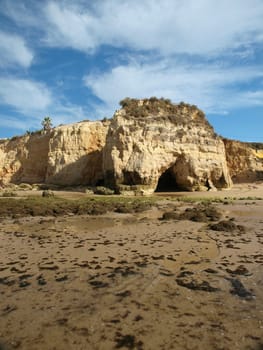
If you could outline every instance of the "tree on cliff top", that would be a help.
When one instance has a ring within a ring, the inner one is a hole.
[[[43,130],[46,131],[50,131],[50,130],[52,127],[52,121],[50,117],[46,116],[41,123],[42,127],[43,125]]]

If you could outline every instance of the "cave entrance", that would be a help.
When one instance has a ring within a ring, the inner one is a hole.
[[[179,187],[176,181],[175,175],[173,171],[173,167],[171,167],[162,173],[158,181],[158,183],[155,192],[173,192],[180,191]]]

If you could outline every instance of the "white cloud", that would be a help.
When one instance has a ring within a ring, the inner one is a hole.
[[[181,53],[205,55],[212,54],[245,46],[262,41],[263,31],[263,4],[261,0],[231,0],[219,0],[189,0],[185,1],[177,0],[165,0],[161,1],[153,0],[106,0],[93,3],[93,9],[89,8],[81,2],[66,1],[62,2],[49,1],[45,9],[46,19],[50,25],[47,25],[48,43],[55,46],[71,47],[83,51],[89,51],[98,47],[103,44],[107,44],[117,47],[128,47],[138,50],[157,50],[163,54]]]
[[[237,106],[240,108],[247,107],[263,107],[263,90],[257,89],[256,89],[252,91],[240,91],[239,93],[235,94],[232,95],[231,98],[227,99],[227,100],[222,102],[223,106],[224,104],[226,108]]]
[[[0,125],[3,129],[4,127],[21,130],[26,130],[28,124],[26,120],[20,119],[18,119],[15,117],[7,115],[1,115],[0,124]]]
[[[113,110],[121,99],[128,97],[140,98],[153,96],[169,98],[175,102],[185,101],[197,105],[207,112],[222,111],[226,108],[233,108],[237,101],[237,96],[241,96],[242,93],[238,90],[236,84],[246,83],[263,75],[262,71],[262,67],[222,67],[215,65],[183,65],[177,62],[160,62],[155,64],[137,65],[133,63],[127,66],[119,66],[106,73],[99,75],[88,74],[84,79],[85,85],[91,89],[93,93],[105,103],[106,107]],[[245,102],[260,100],[260,96],[246,94]]]
[[[39,3],[34,0],[27,0],[25,1],[21,0],[19,1],[1,0],[0,5],[0,12],[14,21],[17,25],[22,26],[38,26],[44,23],[40,23],[42,18],[41,13],[41,4],[43,7],[43,2]]]
[[[91,73],[84,78],[85,84],[99,98],[106,104],[95,107],[99,116],[111,116],[121,99],[127,96],[134,97],[164,96],[176,102],[181,100],[198,105],[207,112],[226,112],[233,107],[262,105],[262,91],[257,86],[259,82],[252,87],[255,79],[262,78],[262,66],[252,66],[258,48],[263,46],[263,0],[161,0],[102,0],[98,1],[74,0],[43,0],[41,4],[33,0],[14,2],[0,0],[0,11],[13,20],[18,28],[27,29],[23,32],[31,47],[41,47],[39,58],[45,60],[45,54],[53,53],[43,46],[70,48],[90,54],[106,45],[125,49],[115,51],[116,55],[106,55],[107,65],[114,68],[98,74]],[[68,103],[63,106],[61,95],[55,98],[47,86],[28,79],[1,78],[0,83],[0,102],[11,107],[22,114],[35,115],[30,121],[30,125],[37,123],[46,113],[54,117],[54,124],[76,121],[82,119],[90,119],[83,108]],[[0,51],[2,66],[15,65],[28,68],[32,62],[34,54],[27,46],[25,40],[19,36],[0,32]],[[244,67],[233,65],[233,57]],[[105,69],[100,59],[101,70]],[[49,69],[56,69],[52,65]],[[68,69],[69,75],[73,73]]]
[[[4,67],[12,65],[18,65],[24,67],[29,67],[32,62],[34,56],[32,51],[27,46],[23,38],[19,36],[3,32],[0,31],[0,66]]]
[[[248,52],[253,45],[262,44],[263,38],[263,0],[197,0],[132,0],[102,0],[94,2],[90,2],[79,0],[56,0],[44,1],[39,4],[30,0],[13,3],[3,0],[4,5],[0,6],[0,10],[20,26],[31,27],[42,35],[41,39],[48,45],[56,47],[67,47],[90,53],[102,45],[109,45],[120,48],[128,48],[138,50],[156,50],[163,55],[181,53],[191,55],[195,54],[204,56],[213,55],[238,49]]]
[[[30,80],[11,78],[0,78],[0,106],[2,105],[7,112],[0,119],[0,127],[7,127],[22,130],[22,131],[36,129],[40,129],[43,118],[46,114],[50,116],[54,125],[56,125],[77,122],[86,119],[92,119],[90,115],[88,115],[82,107],[68,103],[64,103],[60,98],[54,98],[52,92],[44,85]],[[14,111],[17,116],[14,116]],[[8,110],[10,113],[8,116]]]
[[[46,16],[48,21],[46,42],[52,46],[56,46],[69,47],[83,51],[86,51],[94,48],[95,44],[96,37],[93,32],[93,18],[87,13],[83,14],[79,12],[77,8],[69,6],[70,7],[63,7],[54,2],[47,3],[45,10]]]
[[[0,103],[7,105],[15,109],[19,112],[29,114],[33,113],[37,111],[44,111],[51,105],[52,101],[52,97],[50,92],[45,85],[29,80],[24,79],[8,78],[0,78]]]

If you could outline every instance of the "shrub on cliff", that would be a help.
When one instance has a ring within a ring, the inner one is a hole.
[[[46,131],[50,131],[52,127],[52,121],[50,117],[46,116],[41,123],[42,127],[43,125],[43,130]]]
[[[204,113],[195,106],[182,102],[178,104],[173,104],[170,99],[166,99],[162,98],[152,97],[148,99],[136,99],[128,97],[120,101],[121,107],[125,110],[126,114],[125,113],[126,118],[132,117],[138,119],[143,119],[148,116],[155,116],[158,118],[167,118],[173,123],[188,124],[186,123],[193,122],[196,124],[205,125],[211,128],[205,117]]]

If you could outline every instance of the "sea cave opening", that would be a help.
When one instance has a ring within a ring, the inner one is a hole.
[[[173,171],[173,167],[171,167],[164,171],[159,178],[157,186],[155,192],[173,192],[180,191],[180,189],[176,181],[175,175]]]

